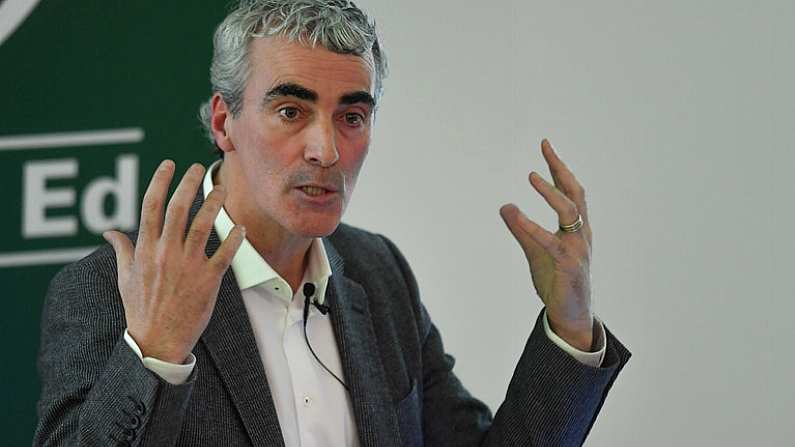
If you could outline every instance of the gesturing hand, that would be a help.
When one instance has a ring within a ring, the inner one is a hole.
[[[590,269],[592,235],[587,214],[584,190],[573,174],[558,157],[549,142],[545,138],[541,145],[543,155],[548,164],[554,183],[554,187],[535,172],[530,173],[529,181],[556,212],[561,226],[572,225],[581,214],[583,225],[578,232],[566,232],[559,230],[553,234],[526,217],[513,203],[501,207],[500,214],[511,232],[519,243],[527,258],[536,291],[546,306],[547,316],[552,330],[571,345],[583,351],[589,351],[592,343],[593,325],[593,315],[591,310]]]
[[[143,355],[174,363],[184,363],[207,325],[212,314],[222,278],[244,238],[244,229],[237,225],[211,258],[207,258],[204,249],[216,216],[223,204],[225,192],[221,186],[215,187],[196,215],[186,236],[185,232],[190,208],[204,174],[204,168],[197,164],[192,165],[180,182],[168,204],[164,223],[163,208],[175,168],[173,161],[164,160],[155,172],[143,198],[140,227],[135,248],[125,235],[116,231],[108,231],[102,235],[114,247],[118,269],[118,285],[123,303],[129,333],[140,347]]]

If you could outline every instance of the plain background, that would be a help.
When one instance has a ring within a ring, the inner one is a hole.
[[[788,1],[575,2],[367,0],[360,3],[377,19],[391,67],[371,149],[345,221],[390,236],[406,255],[418,279],[425,302],[442,333],[448,350],[458,358],[456,371],[471,391],[496,409],[502,399],[513,369],[541,305],[534,291],[524,256],[497,214],[502,203],[514,202],[539,224],[555,229],[556,216],[526,180],[530,169],[550,178],[540,151],[539,141],[547,136],[586,188],[594,234],[593,283],[595,311],[634,354],[611,392],[586,445],[593,446],[702,446],[793,445],[795,303],[792,276],[792,186],[795,80],[795,3]]]

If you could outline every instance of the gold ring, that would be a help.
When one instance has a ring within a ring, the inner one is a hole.
[[[567,225],[559,225],[560,230],[564,232],[575,232],[579,230],[583,225],[583,222],[582,217],[579,213],[577,219],[573,224]]]

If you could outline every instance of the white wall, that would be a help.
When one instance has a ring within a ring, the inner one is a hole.
[[[793,284],[792,187],[795,80],[795,3],[790,1],[554,2],[443,0],[363,0],[379,24],[392,68],[369,156],[345,221],[391,236],[407,256],[417,276],[425,302],[445,338],[447,349],[458,358],[456,371],[471,391],[497,409],[540,306],[523,255],[498,216],[499,205],[512,200],[547,229],[556,227],[555,215],[525,180],[531,168],[547,174],[538,143],[547,136],[587,189],[594,236],[593,274],[595,311],[635,354],[612,390],[586,446],[700,446],[793,445],[795,291]]]

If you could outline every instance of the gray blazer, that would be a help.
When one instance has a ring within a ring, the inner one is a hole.
[[[408,446],[581,446],[616,376],[631,355],[608,330],[606,357],[601,368],[586,367],[557,347],[545,336],[540,316],[524,348],[504,400],[494,416],[485,404],[470,395],[453,372],[454,358],[444,352],[441,336],[420,300],[417,285],[408,264],[393,243],[385,237],[343,224],[323,241],[333,270],[326,297],[351,399],[361,445],[373,447]],[[51,282],[43,312],[38,366],[42,385],[34,445],[235,446],[284,446],[279,423],[250,323],[232,269],[225,274],[212,318],[193,351],[198,363],[185,385],[170,385],[145,368],[123,339],[125,317],[117,285],[115,254],[107,244],[89,256],[62,269]],[[212,232],[205,252],[210,256],[219,246],[218,235]],[[200,193],[192,206],[192,217],[203,202]]]

